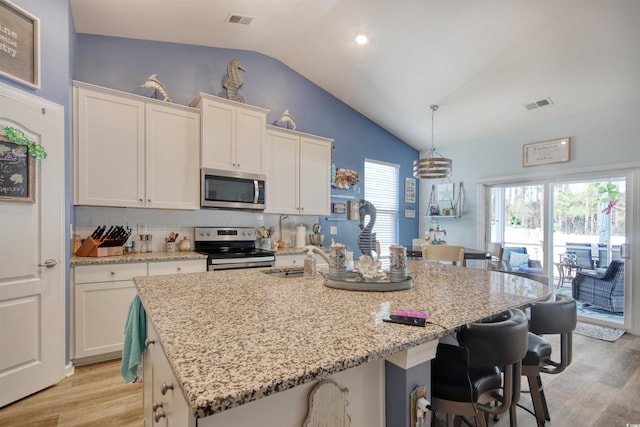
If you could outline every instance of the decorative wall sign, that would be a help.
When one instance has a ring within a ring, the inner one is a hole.
[[[347,210],[346,208],[346,204],[344,203],[332,203],[332,213],[341,214],[345,214]]]
[[[40,20],[7,0],[0,0],[0,74],[6,77],[32,88],[40,89]]]
[[[566,162],[570,162],[570,147],[571,137],[566,137],[564,138],[526,144],[523,145],[523,167],[535,166],[547,164]]]
[[[409,177],[405,178],[405,203],[415,203],[416,197],[416,179],[414,178],[407,178]]]
[[[17,144],[10,141],[4,136],[0,135],[0,202],[6,201],[11,202],[34,203],[35,199],[35,170],[36,166],[34,157],[28,155],[28,150],[26,146]]]
[[[347,204],[347,212],[348,220],[350,220],[359,221],[360,217],[359,212],[359,202],[357,201],[348,201]]]

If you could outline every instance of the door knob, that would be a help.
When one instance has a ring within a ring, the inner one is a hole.
[[[48,259],[44,261],[44,264],[38,264],[38,267],[41,267],[52,268],[57,265],[57,262],[53,259]]]

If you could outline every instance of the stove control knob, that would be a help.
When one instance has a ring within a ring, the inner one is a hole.
[[[206,234],[207,236],[211,236],[211,232],[209,231],[207,231]]]
[[[250,236],[248,237],[252,236],[253,232],[252,231],[248,231],[247,234],[247,236]]]

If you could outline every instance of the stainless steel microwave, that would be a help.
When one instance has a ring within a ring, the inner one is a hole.
[[[219,208],[240,209],[261,210],[265,210],[265,189],[266,175],[201,168],[201,207],[206,208]]]

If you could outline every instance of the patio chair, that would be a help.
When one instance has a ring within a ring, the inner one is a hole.
[[[572,282],[572,286],[573,298],[577,301],[592,305],[606,311],[613,312],[624,312],[624,261],[612,261],[609,265],[605,273],[601,274],[596,273],[578,272]]]
[[[575,254],[577,259],[575,266],[580,269],[594,270],[594,264],[592,256],[591,243],[571,243],[567,242],[566,245],[566,253],[571,253]]]
[[[609,263],[608,249],[606,244],[598,244],[598,259],[596,263],[596,272],[603,272],[608,267]],[[620,245],[613,245],[612,248],[612,261],[622,261],[621,253],[621,249]]]
[[[539,260],[533,260],[529,258],[526,247],[504,247],[503,252],[503,261],[501,270],[509,272],[519,272],[539,275],[543,273],[542,265]]]

